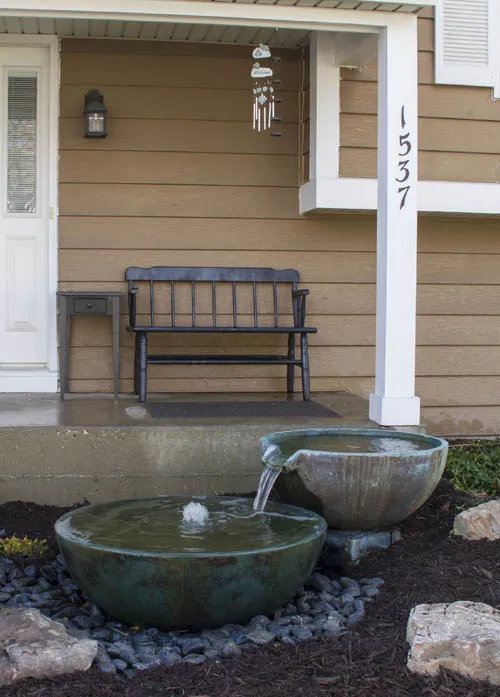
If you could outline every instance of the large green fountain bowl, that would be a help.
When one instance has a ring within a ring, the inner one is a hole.
[[[283,469],[274,486],[281,500],[311,509],[324,516],[330,527],[345,530],[375,530],[398,523],[418,509],[434,491],[444,471],[448,448],[447,442],[439,438],[413,433],[388,430],[331,428],[277,432],[263,436],[260,443],[263,457],[271,458],[273,468],[281,464]]]
[[[165,497],[119,501],[83,507],[66,513],[54,524],[57,542],[74,579],[91,601],[111,616],[131,625],[152,626],[165,630],[180,628],[195,629],[215,627],[228,623],[242,623],[259,614],[268,615],[292,598],[313,569],[321,552],[327,524],[321,516],[293,505],[269,503],[264,513],[254,513],[251,499],[217,496],[199,497]],[[209,518],[203,525],[183,522],[183,507],[194,500],[208,508]]]

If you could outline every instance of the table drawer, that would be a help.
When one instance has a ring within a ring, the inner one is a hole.
[[[105,298],[85,297],[73,298],[73,314],[103,314],[107,313],[107,299]]]

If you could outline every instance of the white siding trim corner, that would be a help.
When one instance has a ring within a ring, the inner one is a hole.
[[[500,184],[465,182],[450,182],[418,181],[417,186],[417,209],[419,213],[454,213],[466,215],[500,215]],[[301,186],[299,193],[299,208],[301,215],[315,211],[336,211],[340,210],[353,211],[377,211],[377,179],[358,179],[341,177],[337,179],[312,179]]]

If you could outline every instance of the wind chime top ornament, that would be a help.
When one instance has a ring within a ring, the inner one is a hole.
[[[273,80],[274,73],[273,69],[270,65],[271,59],[275,62],[280,62],[277,58],[272,59],[272,55],[269,46],[260,42],[259,45],[252,51],[252,57],[256,59],[252,66],[251,75],[254,81],[253,86],[253,129],[259,131],[266,131],[271,128],[271,122],[280,120],[275,116],[275,105],[279,101],[276,97],[273,83],[279,82],[279,80]],[[271,135],[282,135],[279,133],[275,133],[271,132]]]

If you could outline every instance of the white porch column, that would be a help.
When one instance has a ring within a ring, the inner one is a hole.
[[[370,419],[382,425],[419,425],[420,399],[414,395],[415,383],[417,216],[416,186],[417,180],[417,17],[405,17],[401,23],[381,30],[379,37],[378,78],[378,185],[377,252],[376,343],[375,389],[369,400]]]
[[[315,185],[316,180],[327,179],[337,179],[339,175],[340,115],[340,69],[336,63],[335,48],[333,36],[330,32],[314,32],[311,37],[310,50],[310,136],[309,159],[309,178]]]

